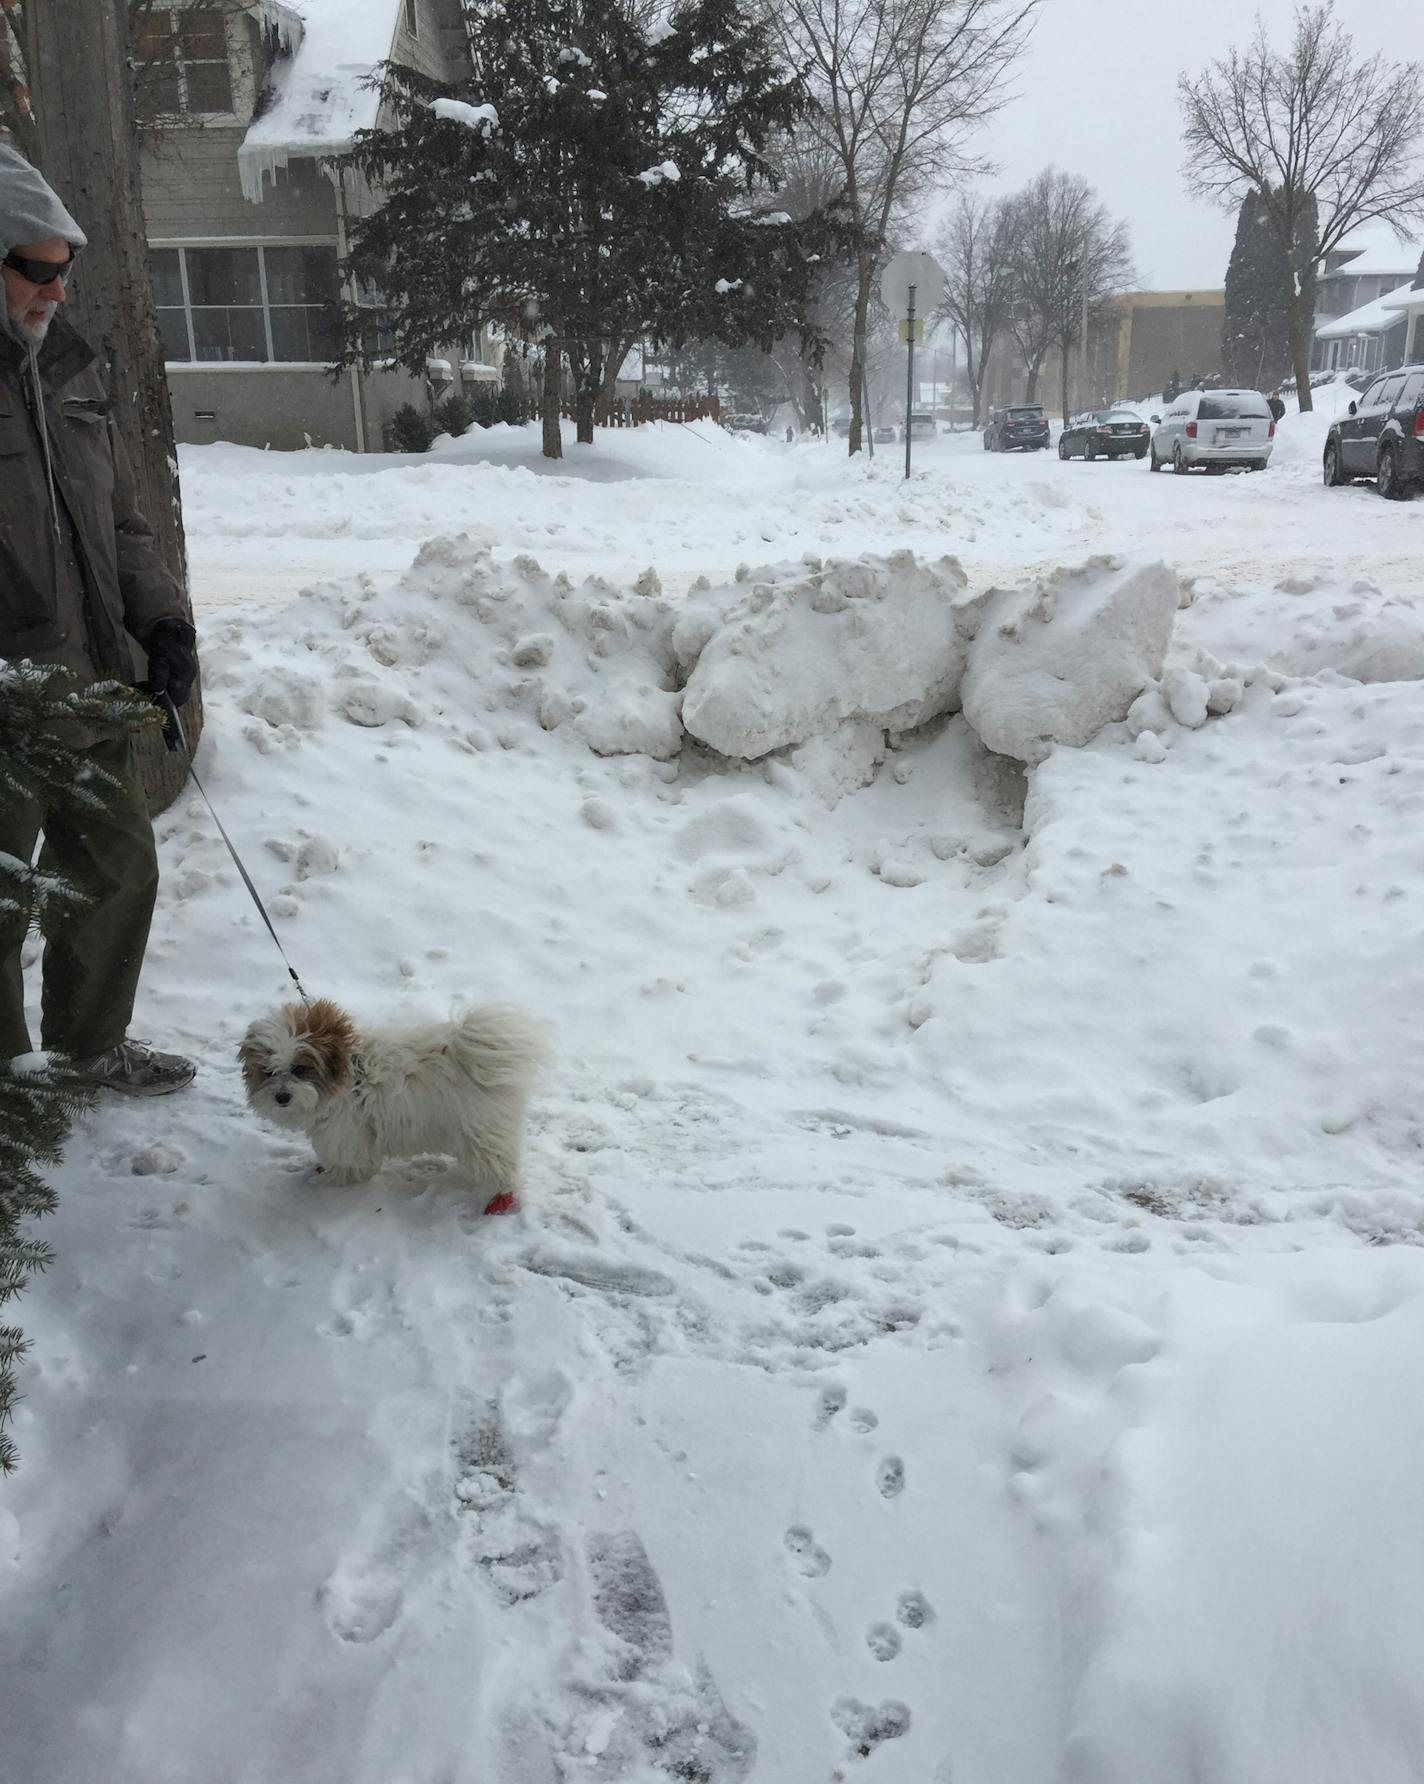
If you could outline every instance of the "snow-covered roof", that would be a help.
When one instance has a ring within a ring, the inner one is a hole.
[[[369,79],[390,54],[399,18],[401,0],[253,0],[251,10],[276,32],[286,54],[275,63],[271,78],[271,101],[260,117],[253,119],[237,152],[243,195],[252,202],[262,201],[264,177],[295,158],[325,157],[350,150],[356,133],[375,125],[380,95]]]
[[[1362,334],[1382,333],[1397,325],[1401,319],[1402,301],[1410,290],[1407,282],[1401,287],[1319,327],[1316,331],[1317,338],[1324,339],[1344,338]]]
[[[1341,244],[1339,252],[1354,255],[1323,278],[1396,275],[1402,279],[1411,278],[1418,267],[1424,247],[1417,243],[1399,243],[1391,234],[1386,236],[1349,239]]]

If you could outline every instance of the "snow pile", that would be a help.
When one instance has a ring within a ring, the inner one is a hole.
[[[956,708],[966,649],[954,623],[954,603],[967,586],[964,572],[953,557],[925,565],[907,550],[891,556],[817,562],[796,571],[761,573],[710,638],[701,613],[690,616],[677,633],[679,655],[692,662],[682,709],[689,733],[724,755],[752,760],[859,720],[881,730],[909,730]]]
[[[1033,765],[1044,760],[1055,743],[1083,746],[1107,724],[1124,717],[1136,696],[1161,672],[1180,597],[1178,577],[1162,563],[1133,566],[1116,557],[1097,556],[1077,568],[1058,570],[1022,591],[993,591],[979,615],[962,689],[964,714],[990,749]]]
[[[1226,588],[1206,578],[1196,590],[1192,605],[1179,622],[1182,639],[1203,644],[1215,654],[1245,662],[1262,662],[1287,675],[1307,677],[1330,671],[1361,683],[1424,680],[1424,596],[1402,587],[1388,592],[1369,578],[1340,579],[1330,574],[1315,573],[1280,578],[1272,594]]]

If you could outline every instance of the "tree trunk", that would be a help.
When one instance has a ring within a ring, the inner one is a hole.
[[[1027,379],[1025,399],[1026,404],[1033,404],[1037,399],[1037,387],[1042,363],[1040,359],[1027,364]]]
[[[171,408],[148,265],[129,69],[127,10],[118,0],[90,0],[85,4],[27,6],[26,51],[42,170],[90,239],[66,307],[67,317],[97,351],[117,426],[133,465],[142,505],[164,562],[187,595],[187,566]],[[152,735],[141,747],[145,785],[153,812],[167,808],[187,779],[187,761]],[[202,728],[201,695],[196,689],[182,720],[189,743],[195,747]]]
[[[542,456],[551,459],[562,459],[562,448],[560,418],[561,398],[561,367],[562,345],[556,337],[548,336],[543,343],[544,358],[541,394]]]
[[[1303,294],[1297,289],[1291,293],[1290,314],[1290,347],[1296,378],[1299,410],[1303,413],[1313,410],[1313,397],[1310,384],[1309,351],[1310,329],[1302,312],[1305,300]]]
[[[1060,357],[1060,389],[1062,418],[1066,426],[1069,415],[1070,373],[1070,357],[1071,345],[1069,339],[1061,339],[1059,343]]]
[[[857,283],[853,322],[853,339],[850,375],[851,420],[848,441],[848,452],[851,457],[861,450],[865,418],[863,414],[863,396],[865,377],[866,334],[874,265],[872,261],[862,259],[857,266]]]

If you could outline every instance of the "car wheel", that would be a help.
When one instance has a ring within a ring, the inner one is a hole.
[[[1397,454],[1391,446],[1381,450],[1378,462],[1376,486],[1380,495],[1391,500],[1402,500],[1408,496],[1408,486],[1400,473]]]
[[[1186,473],[1189,468],[1183,454],[1181,444],[1177,443],[1173,448],[1172,464],[1173,472],[1180,475]]]
[[[1058,446],[1058,455],[1061,461],[1067,461],[1070,456],[1066,440],[1060,439]]]
[[[1163,462],[1158,456],[1154,446],[1149,449],[1150,470],[1155,474],[1161,471]]]
[[[1133,457],[1139,462],[1147,456],[1147,448],[1134,449]]]
[[[1346,481],[1342,471],[1339,447],[1336,441],[1328,440],[1325,448],[1323,460],[1323,480],[1327,487],[1341,487]]]

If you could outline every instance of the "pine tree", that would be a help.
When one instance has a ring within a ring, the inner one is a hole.
[[[77,815],[103,807],[117,786],[110,776],[85,765],[55,725],[66,718],[130,728],[156,721],[153,708],[116,684],[102,684],[82,692],[66,692],[62,670],[24,663],[0,664],[0,794],[58,805]],[[46,1243],[27,1236],[24,1223],[54,1210],[57,1200],[37,1168],[58,1162],[70,1122],[89,1099],[89,1089],[67,1072],[62,1059],[38,1057],[0,1066],[0,1309],[24,1288],[30,1276],[50,1264],[53,1254]],[[60,904],[83,900],[83,890],[0,852],[0,913],[34,923]],[[17,1397],[14,1370],[29,1345],[17,1327],[0,1323],[0,1473],[11,1472],[19,1460],[13,1442],[5,1433]]]
[[[792,128],[808,104],[801,79],[779,63],[764,17],[743,0],[686,0],[654,28],[644,28],[623,0],[465,0],[472,75],[453,92],[410,67],[388,69],[387,94],[393,125],[364,134],[354,153],[360,171],[383,189],[383,207],[353,229],[353,267],[384,293],[399,363],[418,370],[430,353],[487,319],[500,323],[512,337],[552,341],[543,405],[546,455],[559,457],[556,362],[566,357],[575,375],[580,439],[591,439],[594,402],[638,339],[659,345],[697,338],[766,348],[787,333],[814,334],[808,319],[817,261],[837,235],[829,213],[798,223],[770,206],[778,181],[769,146]],[[360,357],[361,343],[353,317],[347,356]]]
[[[1269,224],[1265,199],[1257,192],[1248,193],[1239,210],[1236,236],[1225,280],[1225,312],[1222,334],[1222,361],[1229,385],[1273,391],[1291,372],[1290,318],[1294,276],[1290,260]],[[1302,290],[1313,309],[1315,228],[1313,205],[1305,206],[1296,251],[1296,264],[1307,269],[1302,275]]]

